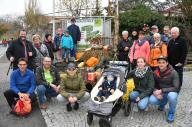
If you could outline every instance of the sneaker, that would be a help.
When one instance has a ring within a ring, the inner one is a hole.
[[[73,108],[75,109],[73,110],[78,110],[79,109],[79,105],[76,101],[75,104]]]
[[[69,102],[66,106],[68,112],[73,110],[72,109],[72,108],[70,103]]]
[[[170,123],[174,121],[174,114],[169,113],[167,117],[167,122]]]
[[[45,104],[41,104],[40,107],[40,109],[47,109],[48,106]]]

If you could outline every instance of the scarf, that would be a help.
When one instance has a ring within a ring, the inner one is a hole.
[[[145,68],[141,70],[141,69],[137,67],[135,72],[135,76],[138,78],[144,78],[144,77],[147,72],[149,67],[147,65]]]
[[[141,46],[145,43],[145,40],[138,40],[138,45]]]
[[[41,45],[40,43],[35,43],[34,46],[38,49],[40,49]]]

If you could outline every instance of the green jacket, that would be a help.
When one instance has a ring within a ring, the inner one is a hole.
[[[138,96],[142,99],[147,96],[150,96],[152,93],[154,89],[155,83],[153,73],[149,68],[144,77],[145,78],[139,78],[135,76],[135,70],[132,71],[128,73],[127,78],[127,79],[132,78],[133,78],[135,86],[134,92],[135,91],[137,91],[141,94]]]
[[[86,89],[85,84],[81,75],[79,74],[74,75],[73,77],[67,74],[62,74],[61,77],[60,92],[60,94],[66,98],[68,98],[70,95],[70,93],[74,93],[78,95],[76,96],[79,100],[82,96],[84,96]]]

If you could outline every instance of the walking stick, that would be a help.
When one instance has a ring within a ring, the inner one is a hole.
[[[11,68],[12,70],[12,67],[13,63],[11,62],[8,69],[7,73],[7,77]]]

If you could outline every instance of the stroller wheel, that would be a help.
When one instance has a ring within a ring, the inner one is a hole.
[[[89,113],[87,115],[87,121],[88,125],[91,125],[93,120],[93,114]]]
[[[112,127],[112,117],[108,117],[110,118],[101,118],[99,121],[99,123],[100,127]]]
[[[125,109],[124,107],[124,114],[125,116],[129,116],[131,111],[131,102],[129,101],[128,103],[127,101],[124,105]]]

